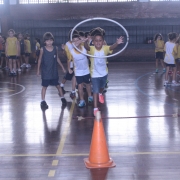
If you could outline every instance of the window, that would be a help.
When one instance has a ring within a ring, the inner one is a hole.
[[[138,0],[19,0],[19,4],[36,4],[51,3],[80,3],[95,2],[126,2],[129,1],[127,2],[136,1]]]
[[[0,0],[0,4],[4,4],[3,1],[4,0]]]

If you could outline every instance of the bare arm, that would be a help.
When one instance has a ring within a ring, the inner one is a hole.
[[[90,51],[90,47],[88,43],[88,38],[86,38],[84,44],[85,49],[88,51]]]
[[[114,50],[118,45],[123,43],[123,37],[122,36],[116,40],[116,43],[115,43],[109,47],[110,50]]]
[[[7,58],[7,55],[8,43],[6,41],[5,46],[5,54]]]
[[[73,72],[73,70],[71,70],[70,65],[71,61],[68,60],[67,65],[68,63],[68,71],[71,75]]]
[[[58,54],[58,47],[57,49],[57,61],[58,63],[61,67],[64,73],[66,72],[63,65],[60,60]]]
[[[17,49],[17,56],[21,55],[20,54],[20,43],[17,39],[16,45]]]
[[[39,77],[40,73],[40,67],[42,59],[43,52],[43,48],[40,49],[40,53],[39,57],[38,62],[37,74]]]

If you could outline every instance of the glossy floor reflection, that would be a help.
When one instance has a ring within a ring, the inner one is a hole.
[[[44,112],[41,111],[40,104],[41,78],[36,76],[36,64],[29,70],[23,70],[17,77],[13,78],[8,77],[7,72],[0,72],[0,175],[0,180],[38,180],[55,179],[70,180],[74,179],[83,180],[170,180],[176,180],[180,179],[180,116],[180,86],[176,87],[168,86],[166,89],[163,85],[164,75],[163,73],[154,74],[154,63],[109,63],[109,86],[105,95],[105,104],[99,106],[101,111],[110,155],[116,164],[116,168],[90,170],[86,169],[84,164],[83,159],[88,156],[93,128],[93,107],[89,106],[79,109],[76,104],[79,100],[71,101],[68,91],[65,95],[68,102],[65,109],[61,109],[61,102],[55,87],[48,87],[46,100],[50,108]],[[71,82],[67,82],[64,90],[71,91]],[[60,79],[64,76],[60,73]]]

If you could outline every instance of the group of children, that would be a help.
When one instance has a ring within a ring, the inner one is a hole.
[[[177,78],[180,74],[180,36],[176,35],[178,34],[174,32],[172,32],[168,34],[168,40],[165,44],[163,38],[163,37],[160,33],[155,35],[154,41],[155,45],[155,49],[156,67],[156,73],[158,73],[158,67],[159,59],[163,68],[163,72],[165,72],[165,77],[164,86],[166,86],[170,84],[169,80],[169,76],[172,75],[172,81],[171,85],[176,86],[180,85],[180,84],[177,83]],[[164,54],[165,51],[165,56]]]
[[[24,35],[21,33],[15,34],[15,31],[12,29],[11,28],[8,32],[8,36],[7,38],[1,34],[0,35],[0,69],[4,69],[9,70],[9,75],[11,76],[15,76],[17,75],[17,71],[20,72],[22,68],[30,68],[31,66],[29,63],[29,58],[31,54],[31,45],[29,33]],[[36,62],[38,58],[38,52],[40,52],[40,40],[37,38],[35,39],[36,43]],[[5,65],[5,67],[2,66]]]
[[[65,45],[61,45],[67,58],[67,73],[58,56],[58,48],[53,45],[54,39],[52,33],[48,32],[44,34],[43,39],[44,47],[40,48],[40,41],[37,37],[35,40],[36,44],[35,53],[36,51],[36,64],[38,61],[37,75],[41,75],[42,80],[41,103],[41,108],[44,110],[48,108],[45,98],[46,90],[49,85],[56,86],[60,95],[63,107],[66,104],[64,85],[67,80],[72,80],[72,90],[69,96],[73,99],[76,95],[75,90],[77,86],[80,99],[78,105],[81,108],[87,105],[84,96],[84,92],[83,90],[85,87],[88,95],[88,104],[94,104],[94,116],[98,110],[98,101],[104,103],[103,91],[106,85],[108,75],[107,58],[103,57],[111,53],[119,44],[123,43],[123,37],[118,38],[114,44],[110,46],[108,46],[104,38],[105,32],[102,28],[98,27],[88,32],[85,33],[81,31],[74,30],[71,41],[70,37],[71,31],[69,33],[69,40]],[[14,30],[10,29],[8,32],[8,37],[2,36],[0,33],[0,55],[1,59],[0,68],[2,68],[3,64],[6,64],[5,68],[9,69],[9,76],[16,76],[16,72],[21,70],[21,68],[30,68],[29,59],[31,52],[30,36],[28,34],[24,35],[21,32],[16,35]],[[165,43],[161,34],[160,33],[156,34],[154,39],[156,64],[156,73],[158,73],[158,65],[159,59],[165,73],[165,79],[164,84],[165,86],[169,84],[169,73],[172,72],[172,85],[179,85],[176,78],[179,74],[180,54],[180,36],[173,32],[168,34],[169,41]],[[61,82],[59,84],[58,67],[58,63],[62,69],[66,73]]]
[[[41,97],[42,95],[41,108],[44,110],[48,108],[48,106],[45,100],[45,96],[48,85],[56,86],[57,89],[61,98],[62,104],[64,106],[66,105],[66,101],[64,97],[64,83],[68,80],[72,80],[72,91],[70,95],[73,99],[75,96],[76,83],[78,87],[79,98],[80,100],[78,104],[79,108],[86,106],[86,102],[84,98],[84,94],[83,89],[85,86],[88,96],[88,103],[92,104],[94,101],[94,115],[96,115],[98,108],[98,100],[100,103],[104,103],[103,88],[104,90],[107,80],[108,73],[107,62],[107,58],[103,58],[111,53],[119,44],[123,43],[123,37],[118,38],[114,44],[110,46],[107,45],[104,38],[105,31],[99,27],[94,29],[87,33],[79,32],[75,30],[72,35],[72,41],[70,38],[71,30],[69,36],[69,41],[64,45],[62,47],[64,50],[67,57],[67,64],[68,70],[62,81],[59,86],[58,78],[59,80],[57,68],[58,64],[59,64],[64,72],[65,70],[58,56],[57,49],[54,45],[53,47],[54,37],[50,32],[44,33],[43,39],[45,46],[41,48],[38,62],[37,75],[40,75],[40,69],[41,67],[42,85]],[[87,54],[95,56],[88,58]],[[93,95],[92,96],[91,86],[93,91]]]

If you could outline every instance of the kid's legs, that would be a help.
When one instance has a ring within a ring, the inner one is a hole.
[[[75,92],[76,84],[76,80],[75,76],[73,76],[72,81],[72,90],[70,94],[70,96],[73,100],[76,96]]]
[[[45,100],[45,98],[47,87],[44,87],[43,85],[41,92],[41,98],[42,100],[40,106],[41,104],[41,109],[44,110],[48,109],[48,106]]]
[[[42,97],[41,105],[41,109],[44,110],[48,109],[48,106],[45,100],[45,98],[47,87],[44,87],[43,85],[41,92],[41,99]],[[61,87],[58,85],[56,85],[56,87],[59,93],[61,98],[62,104],[64,106],[67,104],[66,99],[65,99],[63,94],[62,91]]]
[[[94,115],[95,117],[98,110],[98,99],[99,97],[99,102],[102,103],[104,103],[104,97],[102,93],[103,93],[103,90],[106,84],[107,79],[107,75],[103,77],[93,78],[92,77],[93,90],[94,106]]]
[[[173,67],[172,69],[173,73],[172,80],[172,85],[177,85],[176,80],[176,67]],[[168,80],[169,74],[170,66],[167,66],[166,69],[165,80],[164,85],[166,86],[168,84]]]
[[[23,54],[19,56],[21,57],[20,58],[21,68],[25,68],[26,66],[25,59],[25,55]]]
[[[163,72],[165,72],[166,71],[164,63],[164,61],[165,60],[161,59],[156,59],[156,73],[158,73],[158,68],[159,60],[160,60],[161,64],[163,68]]]
[[[17,63],[18,71],[20,72],[21,71],[20,67],[21,67],[20,61],[20,57],[17,58]]]
[[[26,68],[30,68],[31,66],[29,63],[29,58],[30,54],[28,54],[30,53],[26,54],[25,58]]]
[[[9,63],[10,73],[11,77],[13,75],[16,75],[16,59],[9,59]]]
[[[61,89],[60,85],[57,85],[56,87],[59,93],[62,103],[63,107],[64,106],[67,104],[65,97],[64,99],[64,93],[63,95],[62,88]]]
[[[93,99],[92,95],[91,94],[91,85],[89,82],[88,84],[84,83],[80,83],[82,84],[78,84],[78,89],[80,100],[79,104],[78,105],[79,107],[83,107],[87,104],[85,104],[84,95],[84,91],[83,90],[84,84],[86,85],[86,87],[88,95],[88,103],[92,103]]]

